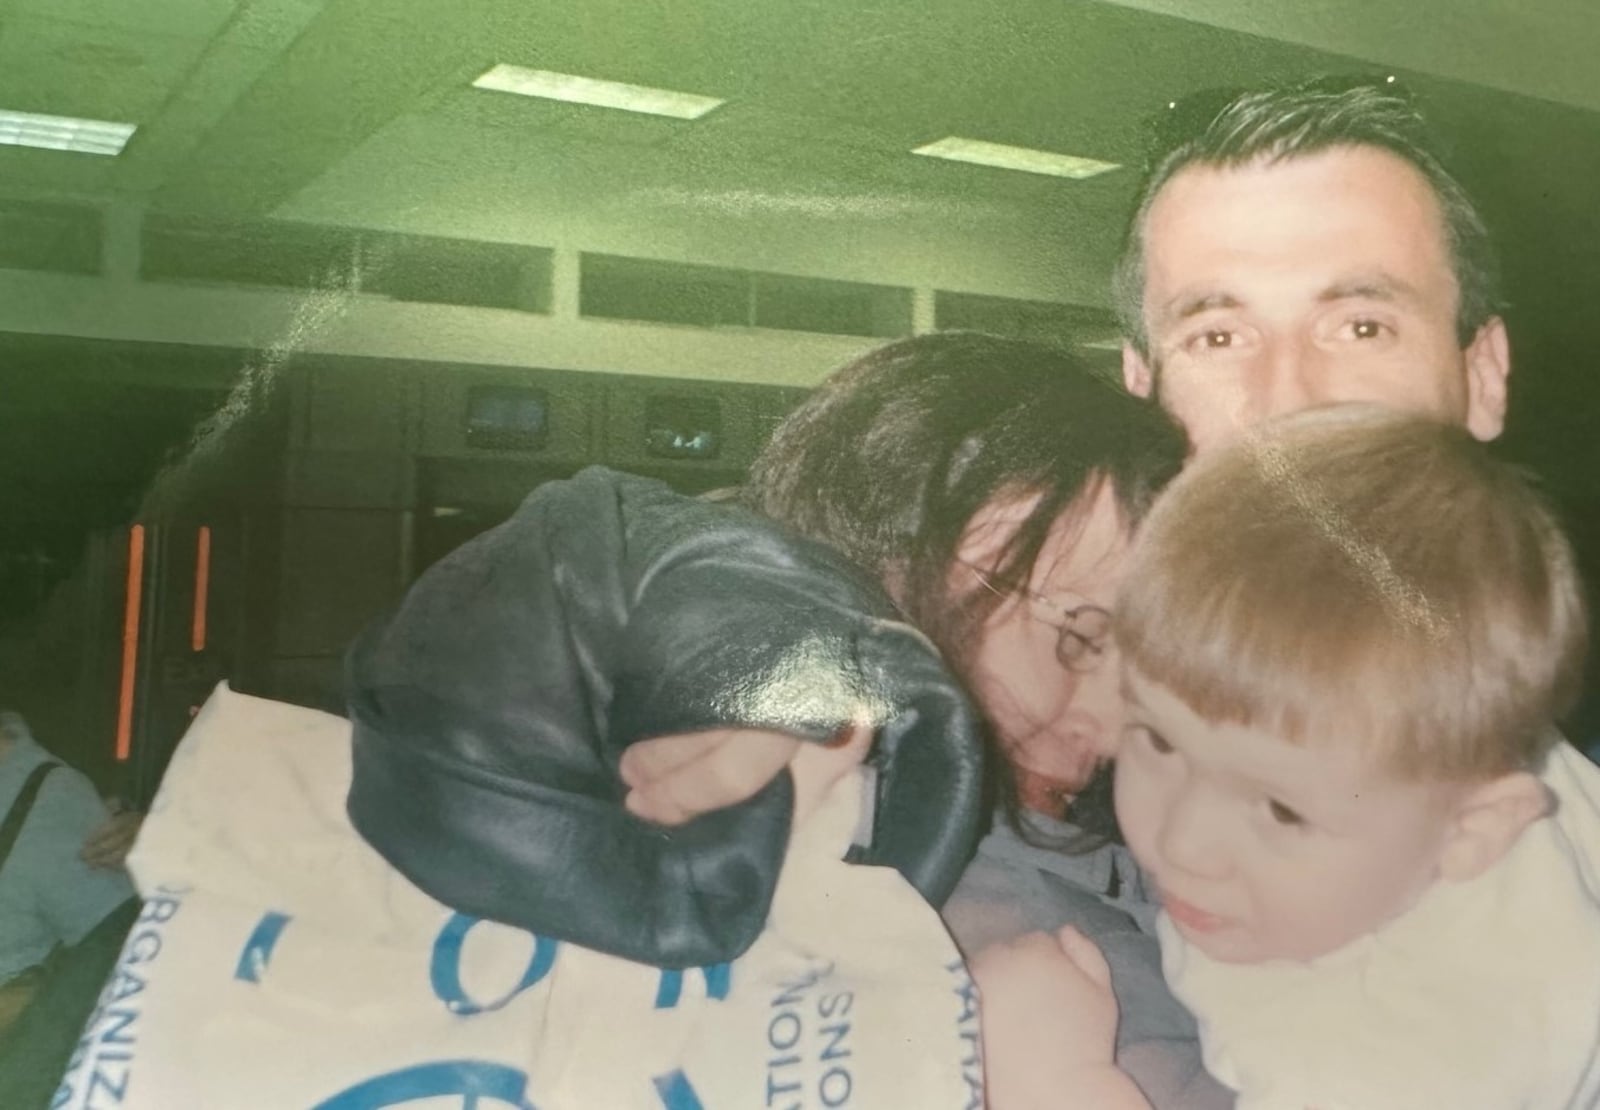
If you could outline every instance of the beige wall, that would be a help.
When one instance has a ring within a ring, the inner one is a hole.
[[[608,201],[569,205],[561,214],[532,204],[529,217],[512,228],[488,216],[432,205],[427,216],[388,220],[386,230],[499,239],[556,247],[550,315],[402,302],[336,290],[310,295],[259,289],[159,284],[138,280],[139,212],[122,207],[108,210],[105,277],[88,277],[0,269],[0,330],[95,338],[683,377],[809,386],[839,363],[877,340],[743,328],[710,329],[581,318],[577,314],[578,250],[583,250],[913,288],[919,328],[931,327],[933,290],[942,289],[1081,304],[1105,303],[1106,233],[1098,249],[1069,252],[1056,244],[1086,240],[1050,226],[1050,212],[991,204],[928,210],[910,207],[828,212],[766,205],[735,213],[692,199],[658,198],[629,216]]]

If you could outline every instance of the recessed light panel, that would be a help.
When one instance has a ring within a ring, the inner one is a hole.
[[[474,87],[535,97],[682,119],[697,119],[725,102],[721,99],[687,93],[501,64],[486,72],[473,82]]]
[[[958,137],[948,137],[915,149],[915,154],[992,167],[1076,179],[1087,178],[1119,168],[1117,164],[1076,156]]]
[[[138,125],[133,124],[50,115],[0,110],[0,144],[113,156],[121,152]]]

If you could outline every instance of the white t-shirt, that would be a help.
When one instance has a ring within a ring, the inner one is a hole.
[[[1209,959],[1184,941],[1164,915],[1158,923],[1167,982],[1199,1019],[1206,1064],[1213,1075],[1239,1091],[1238,1110],[1411,1110],[1445,1106],[1455,1110],[1589,1110],[1600,1105],[1600,770],[1564,742],[1552,752],[1542,777],[1557,799],[1556,812],[1528,828],[1502,862],[1470,882],[1437,882],[1413,909],[1375,933],[1309,963],[1225,964]]]

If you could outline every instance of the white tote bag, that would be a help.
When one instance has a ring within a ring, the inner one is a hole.
[[[381,1107],[552,1110],[893,1107],[981,1109],[976,994],[937,916],[896,872],[840,862],[858,815],[859,784],[846,780],[793,838],[766,932],[732,965],[678,972],[659,970],[453,912],[414,888],[357,836],[343,813],[350,774],[349,726],[339,717],[232,693],[224,684],[209,700],[175,755],[129,865],[147,902],[55,1100],[56,1107],[377,1109]]]

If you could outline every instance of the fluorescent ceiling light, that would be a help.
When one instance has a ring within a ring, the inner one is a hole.
[[[726,101],[717,98],[502,64],[492,68],[473,82],[474,87],[536,97],[683,119],[697,119]]]
[[[120,153],[138,125],[132,124],[11,111],[0,109],[0,144],[12,145],[113,156]]]
[[[1083,179],[1119,168],[1119,165],[1082,157],[957,137],[948,137],[915,149],[913,153],[933,157],[1005,169],[1077,179]]]

